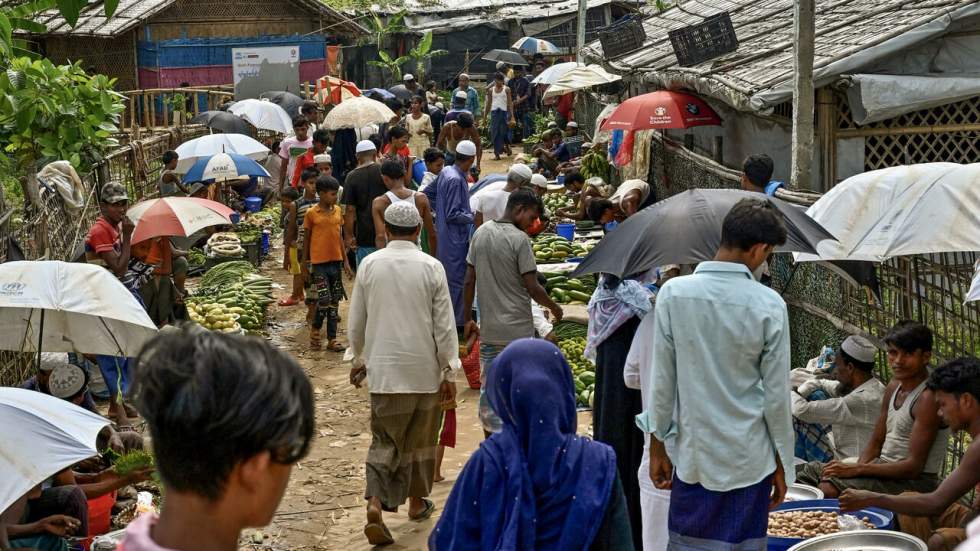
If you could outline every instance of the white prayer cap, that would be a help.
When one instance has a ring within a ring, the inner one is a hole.
[[[456,149],[456,153],[462,155],[469,156],[471,157],[476,156],[477,152],[476,145],[472,141],[468,140],[462,140],[457,144]]]
[[[460,90],[455,93],[454,98],[454,99],[458,100],[462,100],[464,101],[468,99],[468,95],[467,92]]]
[[[461,73],[458,78],[460,79],[464,79],[469,80],[470,78],[468,74],[466,73]]]
[[[315,164],[322,164],[320,163],[332,164],[332,160],[330,155],[324,154],[319,154],[314,156],[313,160]]]
[[[441,102],[436,102],[435,105],[438,109],[444,109],[444,104]]]
[[[403,81],[412,81],[415,79],[413,75],[410,73],[408,73],[403,76]]]
[[[531,177],[530,181],[532,185],[541,188],[547,189],[548,187],[547,179],[544,175],[540,174],[535,174]]]
[[[868,363],[874,362],[878,350],[874,344],[869,340],[862,336],[856,335],[851,335],[845,339],[841,345],[841,350],[859,362]]]
[[[58,367],[53,370],[49,379],[48,386],[52,396],[63,399],[71,398],[79,393],[85,385],[85,374],[81,367],[66,363]]]
[[[376,145],[372,141],[368,140],[362,140],[357,143],[355,151],[357,155],[358,154],[377,150]]]
[[[419,212],[414,204],[410,202],[401,201],[390,205],[385,209],[384,216],[385,221],[393,226],[408,228],[418,227],[422,222]]]
[[[578,126],[577,122],[573,121],[570,121],[566,123],[566,128],[578,128]]]
[[[522,184],[531,181],[532,177],[532,171],[526,164],[516,163],[510,167],[508,174],[508,180],[518,182],[516,183]]]
[[[68,364],[69,362],[68,353],[41,352],[40,370],[46,372],[51,372],[56,368]]]

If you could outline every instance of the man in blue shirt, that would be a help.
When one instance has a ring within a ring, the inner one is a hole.
[[[767,154],[757,154],[748,156],[743,163],[743,173],[741,179],[741,188],[746,191],[751,191],[763,193],[769,196],[775,196],[776,190],[784,186],[782,182],[771,180],[774,169],[774,162]]]
[[[713,262],[702,262],[693,275],[671,279],[658,293],[652,337],[653,352],[647,381],[646,411],[636,417],[637,425],[650,435],[650,478],[659,489],[672,489],[668,521],[670,546],[674,549],[713,548],[766,549],[768,510],[784,499],[788,482],[792,482],[794,445],[790,401],[790,335],[786,306],[779,294],[755,281],[751,274],[787,236],[781,215],[768,201],[745,199],[736,204],[723,221],[722,242]]]
[[[453,90],[453,97],[455,97],[458,92],[464,92],[467,96],[464,107],[468,111],[478,120],[480,111],[479,96],[478,92],[469,85],[470,81],[468,74],[462,73],[458,79],[458,87]]]

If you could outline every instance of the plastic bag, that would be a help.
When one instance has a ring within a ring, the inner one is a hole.
[[[837,518],[838,523],[838,527],[841,532],[867,529],[862,520],[852,515],[843,514],[839,514]]]

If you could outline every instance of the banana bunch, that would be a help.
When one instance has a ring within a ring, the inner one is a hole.
[[[608,180],[610,167],[605,151],[601,150],[592,150],[582,157],[581,172],[586,179],[593,177],[601,177],[604,181]]]

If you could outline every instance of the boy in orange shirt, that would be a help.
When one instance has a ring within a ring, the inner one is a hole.
[[[345,252],[342,231],[344,220],[337,202],[339,183],[332,176],[321,176],[315,181],[319,203],[307,211],[303,224],[305,235],[301,265],[304,279],[310,281],[315,291],[316,308],[311,325],[310,342],[312,348],[319,349],[321,333],[325,320],[327,325],[328,351],[343,352],[345,347],[337,342],[338,304],[344,293],[341,271],[350,278],[352,274]]]

